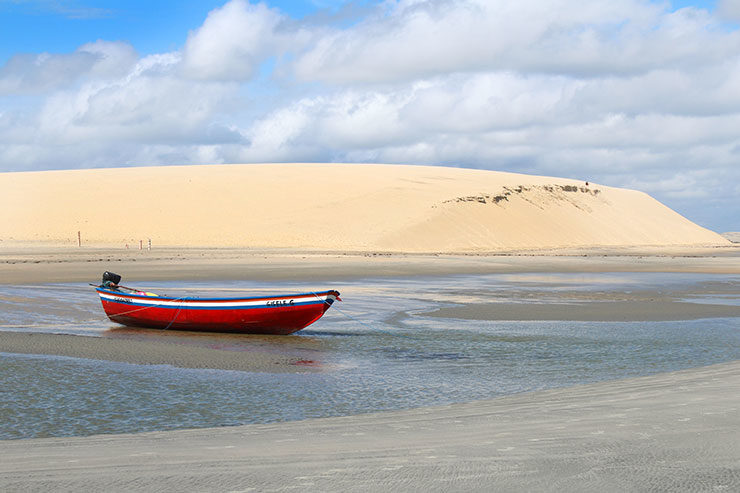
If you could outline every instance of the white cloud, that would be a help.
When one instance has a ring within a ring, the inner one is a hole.
[[[590,77],[606,74],[635,74],[655,69],[689,64],[704,65],[736,52],[740,42],[736,34],[719,33],[714,30],[716,22],[705,10],[683,9],[672,13],[662,12],[659,6],[636,0],[621,1],[593,0],[589,2],[521,0],[517,2],[502,0],[431,1],[401,3],[399,7],[370,19],[351,29],[339,29],[324,37],[295,61],[295,72],[301,79],[343,83],[389,82],[454,72],[513,70],[523,72],[541,72]]]
[[[177,52],[147,56],[128,67],[108,64],[107,56],[98,56],[98,63],[88,68],[85,80],[76,86],[52,91],[31,111],[5,111],[0,114],[0,162],[15,169],[82,167],[113,166],[127,164],[169,164],[175,159],[182,163],[201,162],[198,158],[215,155],[204,150],[214,143],[243,142],[242,134],[212,120],[223,108],[238,107],[233,101],[239,87],[232,83],[188,81],[179,76],[181,57]],[[96,44],[83,46],[78,52],[116,52],[116,46]]]
[[[189,35],[184,51],[184,70],[188,76],[196,79],[245,80],[251,78],[262,61],[274,51],[278,42],[274,31],[283,18],[278,12],[261,3],[254,5],[245,0],[233,0],[222,7],[211,11],[203,25]]]
[[[224,99],[232,89],[227,85],[212,83],[192,83],[177,77],[176,70],[180,57],[176,54],[148,56],[140,61],[121,79],[89,82],[74,90],[58,92],[48,98],[39,115],[39,128],[47,135],[61,141],[82,141],[93,138],[133,140],[147,142],[163,140],[167,141],[197,137],[192,133],[203,125],[207,124],[218,106],[225,103]]]
[[[73,53],[65,54],[51,54],[47,53],[14,55],[0,70],[0,95],[37,94],[68,87],[86,77],[94,78],[116,76],[126,72],[130,66],[136,62],[137,56],[133,48],[128,43],[98,41],[83,45]]]
[[[190,33],[182,50],[139,57],[127,42],[90,41],[71,53],[16,55],[0,71],[0,168],[13,170],[122,165],[292,161],[360,161],[458,165],[570,177],[645,190],[711,221],[700,202],[724,204],[722,221],[728,223],[740,216],[736,190],[740,167],[740,30],[726,22],[738,8],[738,0],[720,0],[716,16],[697,7],[668,11],[663,4],[641,0],[607,1],[387,0],[359,22],[297,21],[262,3],[233,0],[211,12],[200,27]]]
[[[290,107],[276,110],[267,117],[256,122],[245,132],[251,144],[241,154],[242,159],[247,162],[277,162],[303,160],[311,160],[306,158],[317,154],[317,145],[310,138],[306,138],[312,119],[312,114],[316,103],[311,101],[300,101]]]
[[[740,21],[740,0],[718,0],[717,5],[717,10],[721,16],[732,21]]]
[[[138,55],[134,49],[130,44],[123,42],[114,42],[100,40],[93,42],[84,44],[76,51],[79,53],[86,53],[95,56],[95,63],[91,68],[89,75],[95,78],[102,78],[119,77],[128,73],[131,68],[135,66],[138,60]]]
[[[259,133],[272,137],[253,139],[265,149],[271,145],[276,149],[289,143],[314,142],[324,149],[351,150],[394,148],[416,145],[427,140],[440,143],[449,149],[451,139],[458,139],[467,145],[457,147],[460,151],[455,160],[462,163],[476,162],[481,154],[476,147],[505,146],[530,149],[529,159],[546,159],[536,154],[537,145],[544,151],[557,149],[630,148],[652,149],[657,152],[667,149],[684,149],[699,145],[732,142],[736,139],[736,128],[740,128],[740,105],[733,112],[719,106],[719,102],[703,94],[704,89],[681,84],[677,90],[667,87],[660,76],[655,83],[627,81],[607,91],[599,79],[581,80],[550,75],[526,76],[505,73],[441,77],[401,89],[395,87],[384,90],[348,90],[301,101],[276,111],[258,123]],[[682,96],[687,98],[702,97],[705,104],[716,103],[719,110],[715,115],[683,110],[680,100],[676,112],[666,111],[666,98]],[[636,84],[644,90],[640,100],[644,112],[639,112],[629,100]],[[595,95],[618,94],[624,92],[625,103]],[[472,147],[467,140],[481,142]]]

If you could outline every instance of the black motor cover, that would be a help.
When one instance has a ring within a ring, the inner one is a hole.
[[[111,272],[105,271],[102,278],[104,284],[107,280],[108,281],[114,284],[118,284],[121,280],[121,276],[117,274]]]

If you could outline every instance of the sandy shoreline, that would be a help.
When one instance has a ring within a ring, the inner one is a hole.
[[[309,251],[181,248],[146,251],[103,248],[0,248],[0,284],[29,284],[51,282],[97,282],[105,269],[122,274],[127,282],[173,280],[259,280],[264,281],[297,280],[337,280],[364,277],[400,277],[424,275],[474,274],[524,272],[682,272],[740,274],[740,246],[708,248],[607,248],[548,250],[467,255],[433,254],[393,254],[374,252],[317,252]]]
[[[318,371],[318,366],[310,364],[302,350],[313,349],[309,338],[293,337],[287,338],[253,335],[195,333],[127,328],[111,323],[112,328],[93,336],[63,334],[43,332],[56,326],[52,322],[35,329],[33,324],[26,326],[22,324],[0,325],[0,352],[22,354],[62,356],[147,365],[168,365],[184,368],[204,368],[276,373]],[[661,289],[631,289],[627,292],[623,290],[601,289],[597,284],[586,290],[579,289],[577,281],[575,285],[561,284],[499,292],[494,285],[490,290],[481,286],[467,302],[453,302],[417,316],[489,321],[549,321],[553,320],[606,322],[613,321],[669,321],[740,317],[740,307],[732,303],[740,297],[740,286],[731,282],[709,282],[688,286],[665,287]],[[8,301],[28,303],[28,298],[16,298]],[[147,272],[155,277],[159,272],[152,266]],[[275,347],[281,348],[276,355]]]
[[[111,252],[105,249],[94,251],[83,249],[31,249],[27,251],[0,251],[0,284],[36,284],[48,282],[83,283],[98,281],[103,270],[112,270],[124,276],[125,283],[133,285],[140,281],[209,281],[213,280],[314,281],[340,287],[342,280],[356,280],[365,277],[403,277],[498,273],[659,272],[740,274],[740,249],[642,251],[632,249],[550,252],[546,255],[491,256],[328,254],[264,251],[260,253],[226,249],[182,249],[151,252]],[[540,292],[531,290],[509,294],[519,297],[516,303],[496,301],[498,293],[481,288],[476,299],[458,305],[443,307],[420,315],[446,318],[480,320],[664,321],[740,316],[740,307],[700,300],[713,297],[735,298],[740,294],[735,283],[722,283],[673,292],[664,290],[603,291],[596,288],[581,292],[568,288]],[[53,334],[32,334],[21,326],[5,326],[0,334],[0,351],[23,354],[43,354],[152,365],[163,364],[186,368],[210,368],[265,372],[288,372],[313,371],[310,365],[302,367],[294,364],[304,359],[260,351],[258,343],[252,340],[248,358],[244,357],[245,346],[232,351],[219,351],[205,347],[202,336],[196,345],[171,344],[172,340],[158,337],[150,341],[109,337],[89,337]],[[539,298],[550,300],[543,304]]]
[[[262,425],[78,438],[32,439],[0,442],[4,458],[0,463],[0,488],[5,491],[52,490],[142,491],[231,490],[282,491],[297,488],[319,491],[495,491],[633,491],[656,490],[685,491],[732,491],[740,488],[740,411],[740,361],[638,378],[517,395],[470,403],[393,412]]]
[[[161,491],[285,490],[295,488],[326,491],[404,490],[527,491],[733,490],[740,488],[740,412],[740,361],[646,377],[516,395],[478,402],[394,412],[261,425],[121,435],[1,441],[0,488],[4,491],[52,490]],[[706,249],[599,249],[499,255],[392,255],[210,249],[181,249],[119,252],[108,249],[0,249],[0,284],[95,283],[104,269],[119,272],[128,282],[167,280],[336,280],[369,277],[542,272],[670,272],[740,274],[740,248]],[[0,351],[60,355],[144,364],[167,364],[189,368],[221,368],[247,371],[306,372],[315,369],[298,365],[298,358],[261,352],[215,351],[207,347],[125,339],[0,332]],[[585,320],[611,320],[628,310],[642,320],[656,320],[738,316],[738,307],[682,302],[679,297],[647,290],[619,300],[594,292],[579,314]],[[532,304],[513,305],[470,303],[442,309],[437,315],[464,318],[546,320],[557,314],[558,304],[540,310]],[[709,287],[703,294],[737,293],[731,282],[728,288]]]
[[[510,304],[500,303],[478,304],[468,304],[455,307],[445,307],[423,315],[427,316],[471,320],[501,320],[530,321],[546,320],[561,321],[666,321],[691,320],[710,318],[740,317],[740,307],[694,303],[685,303],[673,301],[633,301],[629,302],[616,301],[612,302],[594,302],[578,304]]]
[[[168,365],[181,368],[234,370],[256,372],[281,373],[300,373],[317,369],[301,358],[259,350],[254,348],[248,349],[223,350],[206,347],[207,340],[197,345],[174,341],[136,340],[129,338],[94,337],[71,335],[0,331],[0,352],[22,354],[49,355],[100,360],[145,365]],[[228,339],[225,335],[219,342],[222,347]],[[180,341],[187,340],[181,333]]]

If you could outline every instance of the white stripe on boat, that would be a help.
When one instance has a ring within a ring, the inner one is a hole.
[[[194,299],[171,300],[155,297],[131,297],[124,295],[118,295],[98,292],[101,298],[115,302],[138,305],[146,305],[168,307],[213,308],[245,307],[282,306],[287,306],[314,302],[321,303],[330,298],[335,298],[333,295],[324,293],[321,295],[313,295],[313,294],[298,296],[291,298],[280,297],[276,298],[265,298],[254,300],[214,301],[210,301]]]

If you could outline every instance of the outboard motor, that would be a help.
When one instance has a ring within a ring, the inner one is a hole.
[[[115,285],[119,284],[121,280],[121,276],[112,272],[106,271],[102,277],[102,286],[108,286],[111,284],[115,284]]]

